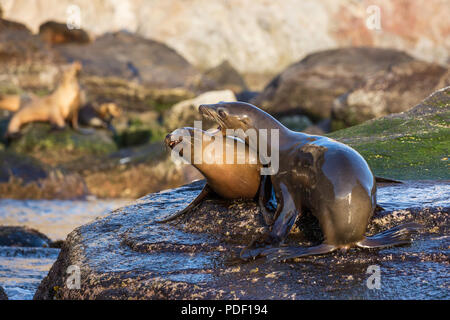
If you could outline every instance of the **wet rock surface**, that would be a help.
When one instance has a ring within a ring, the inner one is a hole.
[[[0,226],[0,246],[19,247],[47,247],[51,246],[52,242],[47,236],[36,230],[30,228],[18,226]]]
[[[319,257],[304,258],[290,263],[269,263],[262,258],[245,264],[237,259],[239,252],[252,238],[265,230],[262,217],[254,201],[227,201],[209,197],[193,212],[169,224],[157,224],[155,221],[175,212],[188,204],[200,191],[204,183],[200,181],[176,189],[148,195],[129,206],[113,211],[110,215],[75,229],[68,237],[57,260],[35,294],[34,299],[231,299],[235,298],[260,299],[333,299],[337,298],[354,299],[445,299],[449,297],[446,283],[448,276],[448,228],[449,206],[448,199],[443,199],[440,207],[426,208],[427,204],[417,199],[415,208],[402,208],[378,213],[372,220],[367,233],[372,234],[405,222],[414,221],[424,225],[424,229],[414,237],[415,241],[409,246],[377,250],[350,249]],[[305,216],[299,220],[288,240],[289,244],[311,245],[321,237],[312,217]],[[69,290],[65,284],[67,277],[66,270],[69,265],[78,265],[81,270],[81,289]],[[382,283],[380,290],[371,290],[365,285],[368,277],[367,268],[371,265],[377,265],[381,267]],[[390,198],[392,190],[379,197],[386,207],[395,198]],[[436,184],[439,194],[448,192],[448,184]],[[407,197],[409,187],[407,183],[401,192]]]

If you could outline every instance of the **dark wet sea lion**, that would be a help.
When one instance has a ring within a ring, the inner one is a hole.
[[[244,142],[237,138],[224,136],[219,129],[213,132],[205,131],[195,128],[180,128],[169,134],[165,137],[165,142],[168,147],[173,149],[181,143],[190,148],[192,159],[194,159],[194,142],[196,138],[195,132],[201,134],[200,142],[203,159],[202,163],[198,164],[186,159],[194,166],[205,176],[207,183],[197,198],[192,201],[186,208],[159,222],[165,222],[170,221],[191,210],[197,206],[206,196],[212,192],[225,199],[254,198],[258,191],[261,179],[260,172],[260,164],[256,152],[250,149]],[[222,163],[214,162],[214,152],[203,151],[214,141],[214,138],[220,136],[223,140],[223,144]],[[233,148],[234,154],[233,163],[226,163],[226,157],[227,147]],[[240,155],[245,157],[245,163],[238,163],[237,159]],[[186,153],[179,152],[183,159],[187,157]]]
[[[269,114],[250,104],[238,102],[222,103],[200,106],[199,111],[204,117],[215,120],[223,129],[241,129],[245,131],[249,129],[268,129],[268,135],[265,140],[259,142],[271,147],[270,129],[277,129],[279,133],[279,171],[269,179],[274,189],[277,205],[273,218],[273,225],[270,233],[253,241],[241,254],[242,259],[254,258],[261,255],[277,260],[286,260],[304,256],[328,253],[340,248],[355,246],[366,248],[379,248],[410,243],[409,233],[420,225],[411,223],[400,226],[371,237],[366,237],[365,233],[370,219],[376,207],[376,181],[365,159],[351,147],[323,136],[315,136],[289,130]],[[284,242],[299,214],[308,209],[318,220],[325,239],[321,245],[308,248],[298,247],[276,247]],[[266,194],[267,183],[263,182],[260,195]],[[260,201],[260,206],[263,213],[267,211],[264,201]]]

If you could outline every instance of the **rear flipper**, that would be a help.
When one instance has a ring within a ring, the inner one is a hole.
[[[315,255],[319,255],[329,253],[334,251],[339,248],[333,245],[325,244],[319,244],[321,245],[310,247],[288,247],[274,248],[268,249],[262,252],[261,255],[266,257],[269,261],[283,261],[303,257]]]
[[[172,221],[185,214],[189,212],[199,205],[204,198],[212,192],[212,189],[208,186],[210,185],[206,184],[198,196],[184,209],[162,220],[156,221],[158,223],[164,223]]]
[[[419,229],[423,228],[423,226],[417,223],[407,223],[392,228],[385,231],[377,234],[373,236],[369,236],[362,240],[356,243],[357,246],[363,248],[382,248],[400,245],[410,244],[412,241],[411,234],[415,232]]]

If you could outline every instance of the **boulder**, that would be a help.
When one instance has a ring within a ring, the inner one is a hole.
[[[435,92],[411,109],[405,112],[394,114],[371,120],[349,128],[333,132],[328,136],[351,146],[363,155],[368,162],[374,174],[381,176],[387,176],[391,178],[409,180],[450,179],[448,167],[449,163],[450,137],[450,86]]]
[[[212,197],[207,198],[192,212],[169,224],[159,224],[154,222],[175,212],[188,204],[202,189],[204,180],[178,188],[149,195],[128,206],[116,210],[107,216],[75,229],[67,238],[56,261],[37,289],[34,299],[304,299],[388,299],[439,296],[446,295],[446,288],[429,285],[447,264],[447,257],[440,249],[445,237],[435,238],[445,233],[449,212],[448,208],[409,209],[377,214],[371,222],[368,234],[373,234],[405,222],[414,221],[424,224],[424,230],[417,236],[419,244],[377,251],[353,249],[318,257],[312,257],[289,263],[273,263],[260,259],[244,263],[238,259],[239,252],[254,237],[267,230],[257,204],[253,201],[227,201]],[[316,219],[306,213],[297,223],[287,240],[288,245],[311,245],[321,238]],[[389,290],[376,291],[366,288],[367,268],[372,264],[382,265],[383,270],[396,270],[383,273],[383,283],[391,283]],[[81,288],[74,290],[68,288],[66,282],[69,276],[66,272],[69,265],[79,266],[81,274]],[[423,268],[418,267],[419,261],[428,262],[432,271],[423,273]]]
[[[50,239],[39,231],[30,228],[19,226],[0,226],[0,246],[23,247],[50,247],[51,243],[52,243]]]
[[[32,157],[15,153],[9,150],[7,151],[0,150],[0,193],[3,198],[26,199],[70,199],[84,197],[87,193],[87,189],[83,180],[79,175],[55,168],[49,166]]]
[[[67,126],[61,130],[52,129],[49,124],[39,123],[31,123],[21,128],[20,137],[11,141],[9,149],[19,153],[31,155],[48,164],[53,165],[62,163],[90,155],[97,155],[106,154],[117,150],[117,147],[111,136],[111,133],[105,130],[95,130],[88,132],[76,131]]]
[[[271,81],[259,96],[253,99],[252,103],[273,114],[305,114],[313,120],[323,119],[330,117],[334,99],[347,92],[381,70],[387,70],[400,63],[412,61],[412,57],[405,53],[397,50],[359,47],[361,48],[347,48],[323,51],[309,55],[300,61],[290,66]]]
[[[70,44],[60,45],[55,48],[67,61],[78,60],[83,63],[83,74],[92,76],[117,78],[128,81],[132,80],[154,88],[187,88],[194,84],[200,77],[200,73],[193,67],[180,55],[174,50],[162,43],[152,40],[147,39],[132,33],[121,31],[122,32],[108,33],[99,37],[91,43],[86,45]]]
[[[199,85],[200,89],[206,88],[207,89],[221,90],[228,89],[232,91],[236,94],[247,90],[247,86],[243,78],[229,62],[226,60],[222,62],[222,63],[215,67],[206,71],[203,75]]]
[[[39,26],[39,35],[43,41],[51,45],[66,43],[74,43],[85,44],[90,42],[90,38],[88,33],[82,29],[68,29],[67,24],[63,23],[59,23],[55,21],[48,21]]]
[[[203,121],[203,129],[206,130],[213,126],[217,126],[213,122],[204,120],[198,112],[198,107],[202,104],[206,104],[217,103],[221,101],[225,101],[229,102],[236,101],[236,98],[234,94],[231,90],[222,90],[218,91],[212,91],[206,92],[194,98],[177,103],[166,112],[164,121],[166,127],[171,131],[177,128],[186,126],[193,127],[195,119]]]
[[[391,66],[388,70],[381,70],[366,80],[356,88],[336,99],[333,104],[332,115],[332,125],[334,130],[358,124],[370,119],[405,111],[418,103],[428,96],[430,92],[450,85],[450,79],[447,68],[441,66],[436,64],[416,60]]]
[[[59,64],[61,61],[55,53],[50,49],[48,45],[42,42],[39,36],[31,34],[27,29],[8,26],[8,28],[0,31],[0,93],[21,93],[16,91],[21,89],[47,92],[54,88],[56,82],[59,77]]]

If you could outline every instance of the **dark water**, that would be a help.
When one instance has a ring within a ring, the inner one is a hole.
[[[63,239],[74,228],[126,204],[126,201],[34,201],[0,200],[0,225],[25,225],[35,228],[44,233],[54,240]],[[0,286],[4,287],[10,299],[31,299],[39,283],[46,274],[57,257],[59,249],[14,248],[0,247]],[[427,207],[450,206],[450,182],[420,181],[415,181],[397,185],[385,185],[378,188],[378,203],[387,210],[403,209],[413,207]],[[414,286],[423,287],[424,296],[418,297],[416,293],[410,297],[406,295],[402,298],[438,298],[442,298],[442,290],[427,290],[427,286],[433,287],[437,283],[443,283],[443,286],[448,286],[448,279],[449,273],[445,265],[433,263],[421,262],[413,265],[410,273],[415,274]],[[402,281],[402,278],[411,278],[411,274],[399,274],[394,263],[390,269],[390,262],[386,261],[383,265],[384,274],[392,280],[387,285],[400,286],[406,284],[411,287],[411,281]],[[446,235],[430,239],[434,241],[419,241],[422,252],[436,252],[436,248],[448,240]],[[164,268],[164,262],[171,261],[169,251],[163,256],[151,255],[151,266]],[[174,239],[180,244],[187,235],[171,228],[171,232],[164,232],[168,242]],[[173,274],[173,280],[188,281],[205,281],[205,279],[192,279],[191,275],[185,273]],[[420,277],[420,274],[426,275],[431,272],[436,275],[436,282],[430,283]],[[179,267],[187,269],[199,263],[198,256],[196,260]],[[196,274],[195,277],[209,277],[205,274],[200,275]],[[195,235],[202,243],[201,235]],[[351,298],[351,292],[344,297]],[[443,268],[443,270],[433,270],[436,268]],[[403,291],[408,293],[408,287]],[[106,262],[109,257],[104,257]],[[390,250],[386,249],[385,254]]]

